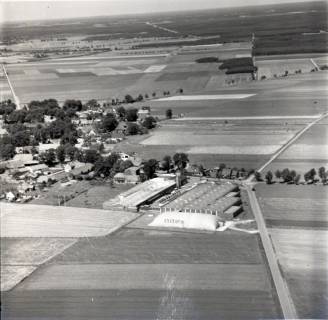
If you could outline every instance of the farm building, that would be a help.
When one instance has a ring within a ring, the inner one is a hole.
[[[107,201],[103,203],[103,209],[109,209],[115,207],[134,211],[138,210],[141,205],[149,203],[169,192],[172,191],[176,184],[175,178],[154,178],[143,183],[139,184],[125,192],[121,193],[119,196],[114,199]],[[121,178],[123,177],[121,174]]]
[[[170,202],[167,202],[159,208],[161,212],[176,212],[199,213],[214,215],[218,217],[222,220],[228,220],[233,218],[237,211],[231,210],[227,212],[232,206],[239,206],[241,202],[239,197],[238,188],[235,184],[229,183],[219,184],[212,182],[202,182],[195,185],[185,192],[181,193],[176,193],[176,196],[172,197]]]
[[[148,117],[149,117],[151,113],[150,108],[149,106],[142,106],[144,107],[140,107],[142,108],[138,110],[138,118],[139,120],[143,120]]]

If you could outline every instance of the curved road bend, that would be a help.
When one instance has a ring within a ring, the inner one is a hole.
[[[246,184],[246,188],[249,197],[251,206],[258,228],[269,266],[274,283],[282,310],[285,319],[298,319],[295,307],[288,288],[286,283],[281,273],[275,253],[272,244],[268,231],[266,227],[264,219],[259,205],[254,191],[252,191],[252,186]]]

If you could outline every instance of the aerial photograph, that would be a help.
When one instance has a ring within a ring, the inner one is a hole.
[[[30,1],[2,0],[0,4],[0,192],[1,296],[0,318],[4,320],[224,320],[328,319],[328,1],[276,0],[75,0]]]

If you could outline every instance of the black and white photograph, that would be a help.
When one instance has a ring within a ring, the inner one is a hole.
[[[1,320],[265,320],[328,319],[328,1],[289,0],[26,0],[0,0],[0,170]]]

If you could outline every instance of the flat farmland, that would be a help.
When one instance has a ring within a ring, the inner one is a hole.
[[[274,161],[267,169],[274,171],[278,169],[288,168],[296,170],[299,173],[303,174],[313,168],[317,170],[322,166],[327,167],[328,165],[328,150],[327,146],[328,132],[328,125],[325,119],[324,119],[312,127],[293,144]]]
[[[279,120],[263,120],[231,121],[227,124],[222,120],[185,120],[181,119],[181,121],[170,120],[170,121],[161,122],[159,127],[146,137],[142,136],[134,137],[121,143],[114,148],[118,151],[129,152],[136,152],[146,159],[154,158],[161,159],[166,155],[172,155],[177,152],[184,152],[188,154],[191,162],[202,164],[206,167],[213,167],[217,166],[221,163],[234,167],[249,169],[255,169],[266,161],[271,154],[292,137],[295,132],[302,128],[307,119],[293,120],[287,125]]]
[[[310,58],[300,59],[302,58],[296,59],[298,58],[290,59],[283,59],[261,60],[261,58],[257,57],[255,63],[258,68],[258,79],[263,78],[261,77],[272,78],[275,76],[280,77],[284,75],[286,71],[290,74],[295,74],[295,72],[301,70],[302,73],[307,73],[314,69],[315,69],[315,65]]]
[[[295,305],[297,312],[299,318],[324,319],[328,318],[328,304],[327,291],[328,281],[327,274],[328,270],[327,265],[326,255],[328,248],[328,233],[326,230],[284,229],[269,229],[274,247],[285,278]]]
[[[328,205],[328,190],[321,186],[299,186],[275,184],[276,185],[264,185],[257,189],[257,193],[264,217],[268,226],[276,227],[303,228],[328,228],[328,219],[327,215]]]
[[[110,236],[94,238],[78,241],[76,245],[54,258],[48,263],[34,272],[31,276],[13,290],[2,295],[2,300],[6,305],[4,312],[6,319],[13,319],[22,316],[26,319],[34,319],[36,315],[44,317],[58,317],[58,309],[63,319],[70,319],[72,312],[77,316],[104,318],[127,319],[216,319],[219,313],[221,319],[252,319],[256,318],[267,319],[278,318],[282,316],[274,288],[264,260],[258,236],[241,233],[190,233],[146,230],[126,228]],[[40,300],[44,308],[36,308]]]

